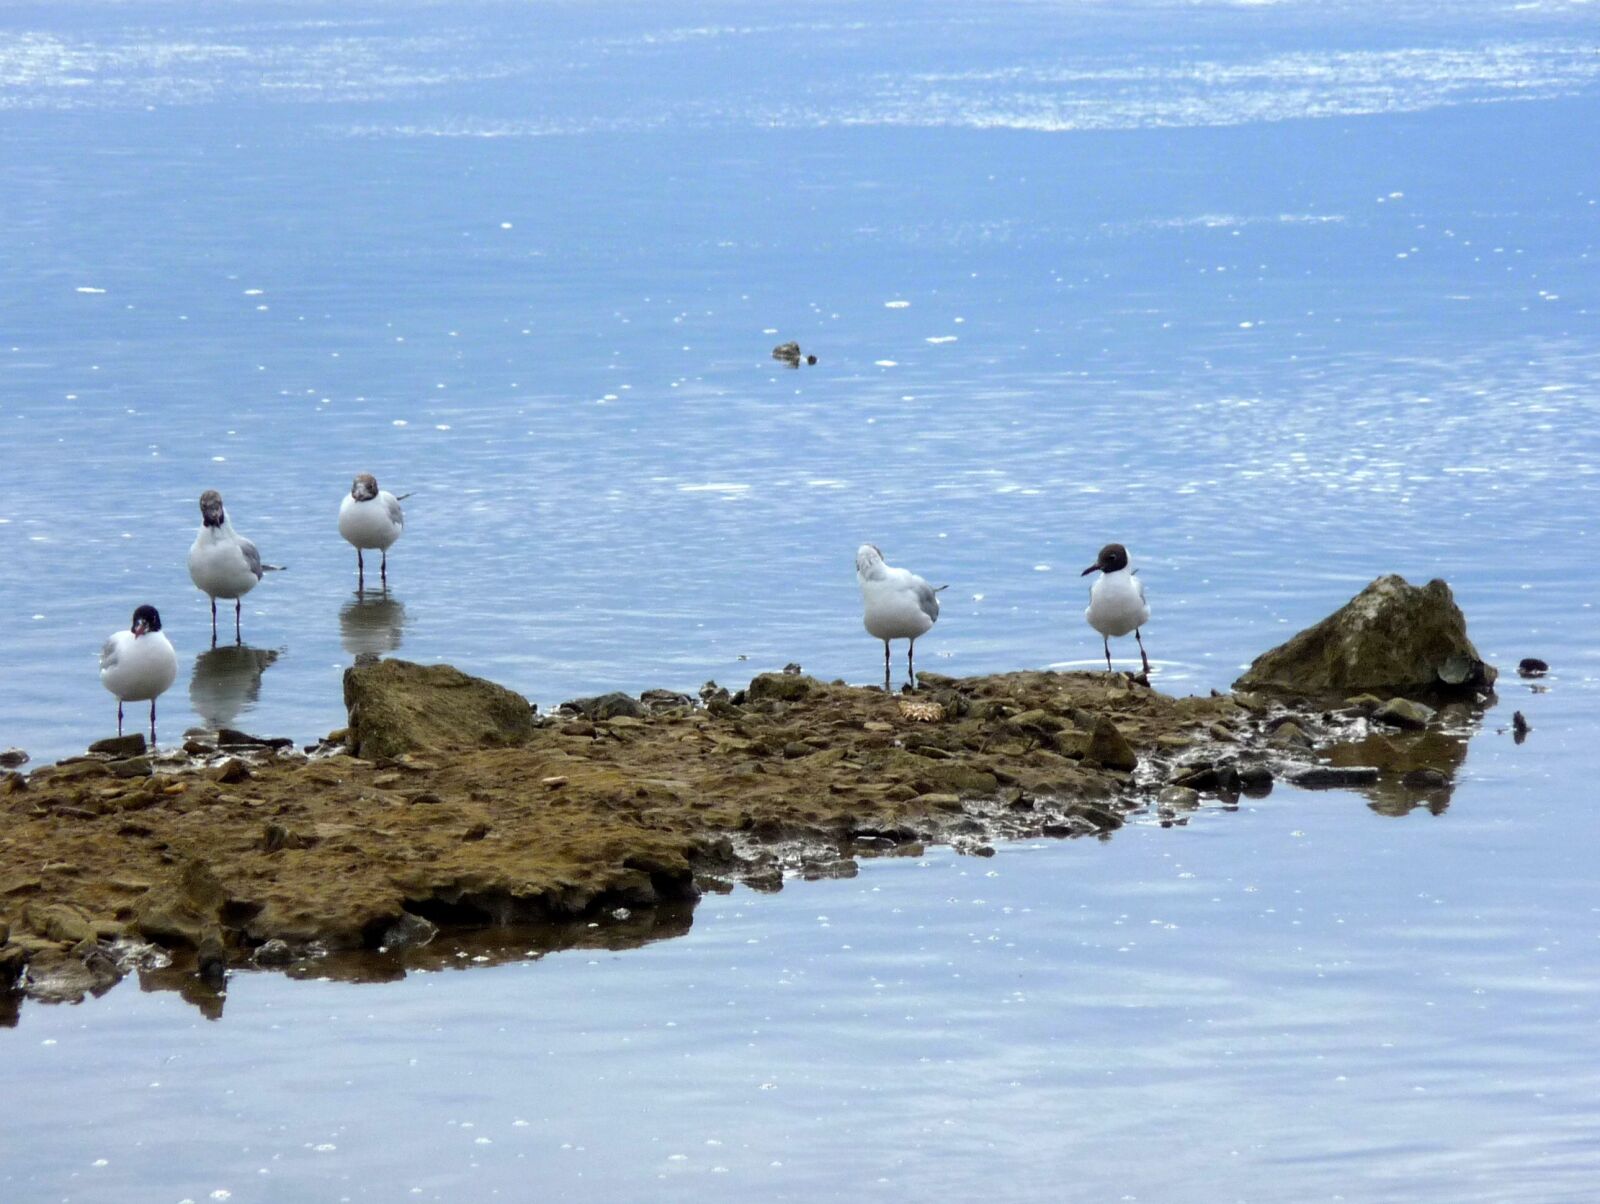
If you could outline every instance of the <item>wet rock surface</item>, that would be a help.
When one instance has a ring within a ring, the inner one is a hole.
[[[1493,686],[1497,671],[1484,663],[1468,637],[1465,620],[1446,583],[1438,579],[1418,588],[1395,574],[1376,579],[1338,611],[1257,658],[1235,685],[1235,689],[1276,691],[1312,696],[1372,691],[1410,696],[1431,696]]]
[[[516,944],[543,947],[528,931],[564,932],[577,943],[655,939],[684,929],[699,892],[855,875],[862,857],[916,855],[935,843],[981,858],[1007,838],[1106,836],[1136,814],[1180,826],[1200,810],[1267,794],[1276,782],[1359,790],[1383,814],[1444,809],[1479,712],[1464,704],[1396,709],[1376,696],[1314,707],[1268,692],[1173,699],[1121,674],[1025,672],[961,679],[926,672],[915,699],[816,679],[797,671],[761,675],[734,693],[708,682],[698,700],[670,690],[578,700],[542,718],[519,695],[451,668],[387,661],[353,668],[344,679],[351,725],[303,753],[274,740],[192,741],[196,751],[112,749],[12,776],[0,794],[0,991],[20,987],[36,998],[67,1002],[103,990],[134,969],[144,984],[175,988],[209,1015],[220,1014],[230,970],[246,967],[302,968],[372,959],[378,975],[439,959],[472,930],[517,931]]]

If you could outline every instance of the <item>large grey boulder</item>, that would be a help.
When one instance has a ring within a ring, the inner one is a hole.
[[[349,715],[349,743],[359,756],[367,758],[395,757],[409,752],[519,745],[532,735],[535,712],[525,698],[497,684],[465,674],[449,665],[422,665],[394,659],[351,667],[344,675],[344,699]]]
[[[1377,578],[1337,612],[1258,657],[1233,687],[1238,690],[1287,692],[1305,695],[1349,694],[1368,690],[1388,695],[1445,694],[1492,685],[1498,672],[1484,663],[1467,635],[1465,619],[1445,582],[1436,579],[1418,588],[1396,574]]]

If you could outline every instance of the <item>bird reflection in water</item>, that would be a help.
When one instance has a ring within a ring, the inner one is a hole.
[[[192,709],[213,729],[234,726],[237,716],[254,708],[259,698],[262,673],[280,657],[280,651],[237,645],[213,647],[197,656],[189,689]]]
[[[354,657],[365,655],[380,656],[398,651],[401,646],[407,618],[404,604],[392,595],[385,593],[377,595],[368,594],[351,599],[342,606],[339,615],[341,643],[346,653]]]

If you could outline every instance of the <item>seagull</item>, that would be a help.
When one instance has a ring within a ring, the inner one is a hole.
[[[864,624],[869,634],[885,642],[885,692],[890,690],[890,640],[898,638],[908,638],[908,680],[912,689],[916,688],[914,665],[914,641],[931,629],[939,615],[938,593],[946,587],[932,588],[927,581],[905,569],[888,566],[876,545],[862,544],[856,553],[856,569],[864,606]]]
[[[178,662],[174,648],[163,631],[160,616],[154,606],[141,605],[133,612],[130,629],[113,634],[105,643],[100,653],[100,675],[103,686],[118,698],[118,736],[123,735],[123,702],[150,700],[150,725],[151,745],[155,744],[156,698],[171,686],[177,676]]]
[[[209,595],[211,603],[212,647],[217,643],[217,598],[233,599],[235,603],[236,644],[242,644],[241,623],[241,600],[262,578],[265,571],[279,571],[282,566],[263,564],[255,544],[235,531],[225,511],[221,495],[216,490],[206,490],[199,497],[202,525],[189,552],[188,565],[190,576],[197,588]]]
[[[1103,636],[1108,673],[1112,670],[1108,639],[1134,632],[1140,650],[1144,672],[1147,676],[1151,667],[1138,630],[1149,620],[1150,614],[1143,583],[1136,576],[1137,570],[1130,570],[1128,553],[1121,543],[1110,543],[1101,549],[1095,562],[1080,574],[1085,576],[1098,570],[1103,574],[1091,587],[1090,603],[1085,612],[1088,623]]]
[[[380,571],[383,588],[387,588],[386,565],[386,551],[404,532],[404,517],[400,502],[407,494],[399,498],[387,491],[380,491],[377,482],[371,474],[361,473],[354,478],[350,493],[342,500],[339,516],[339,533],[356,548],[358,556],[358,592],[364,592],[364,574],[363,549],[379,549],[382,553]]]

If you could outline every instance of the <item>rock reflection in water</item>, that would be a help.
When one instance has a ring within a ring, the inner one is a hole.
[[[389,950],[354,950],[301,959],[283,971],[291,978],[368,984],[396,982],[411,972],[434,972],[537,960],[549,953],[585,949],[620,951],[687,934],[693,925],[694,902],[682,901],[633,910],[621,908],[590,918],[559,923],[471,928],[444,928],[428,944]],[[194,956],[179,952],[167,966],[138,970],[141,991],[174,991],[209,1020],[221,1019],[227,992],[216,990],[197,975]],[[233,969],[230,978],[253,972],[248,969]]]
[[[210,728],[232,727],[240,714],[253,708],[259,699],[262,673],[280,657],[280,651],[236,645],[215,647],[199,654],[195,661],[189,692],[191,706]]]
[[[1322,751],[1331,765],[1338,767],[1370,766],[1380,771],[1377,781],[1355,787],[1375,812],[1399,818],[1422,806],[1436,816],[1448,808],[1459,772],[1465,760],[1469,738],[1481,726],[1482,712],[1475,712],[1468,725],[1458,728],[1432,728],[1422,731],[1372,731],[1360,739],[1330,746]]]
[[[379,656],[398,651],[402,644],[407,617],[403,602],[389,594],[370,594],[350,599],[341,608],[339,616],[341,644],[346,653],[354,657],[365,654]]]

